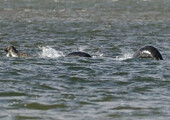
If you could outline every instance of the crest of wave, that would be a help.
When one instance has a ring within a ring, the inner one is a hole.
[[[121,56],[116,56],[115,60],[119,60],[120,61],[130,59],[132,58],[133,54],[129,53],[127,53]]]
[[[56,58],[64,56],[63,52],[59,51],[56,50],[48,46],[46,46],[40,47],[39,45],[39,49],[43,50],[42,51],[39,55],[40,57],[45,58],[47,57],[52,58]]]

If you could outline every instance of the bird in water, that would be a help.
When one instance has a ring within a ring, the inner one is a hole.
[[[22,52],[20,52],[17,50],[16,49],[14,46],[8,46],[3,50],[8,54],[5,56],[10,57],[32,57],[30,55]]]

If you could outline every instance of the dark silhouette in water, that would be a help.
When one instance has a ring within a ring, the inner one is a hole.
[[[9,46],[5,48],[4,51],[8,54],[5,56],[12,57],[31,57],[31,56],[25,53],[24,53],[17,51],[15,47],[13,46]]]
[[[83,52],[72,52],[68,54],[67,57],[90,57],[92,56],[87,53]]]
[[[160,53],[155,47],[151,46],[147,46],[143,47],[138,50],[134,53],[132,58],[152,58],[158,60],[163,60],[162,55]],[[31,56],[25,53],[20,52],[16,50],[14,46],[9,46],[5,48],[4,51],[8,54],[5,56],[12,57],[31,57]],[[67,53],[66,57],[93,57],[87,53],[83,52],[72,52],[68,54]]]
[[[133,58],[152,58],[158,60],[163,60],[162,55],[160,53],[155,47],[151,46],[147,46],[143,47],[138,50],[134,53]]]

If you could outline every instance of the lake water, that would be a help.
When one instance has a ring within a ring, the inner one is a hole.
[[[0,3],[0,119],[3,120],[169,120],[170,118],[170,38],[170,0],[14,0],[1,0]],[[159,61],[148,59],[131,59],[134,52],[141,47],[151,44],[158,49],[165,60]],[[32,58],[17,58],[7,57],[3,49],[9,45],[13,45],[20,51],[31,54]],[[75,58],[65,57],[65,55],[74,51],[83,51],[88,53],[94,57],[91,58]]]

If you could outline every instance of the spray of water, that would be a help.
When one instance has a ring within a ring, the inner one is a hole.
[[[40,57],[43,58],[56,58],[65,56],[63,52],[62,51],[58,51],[49,46],[39,46],[39,48],[41,51],[39,54]],[[131,59],[133,54],[129,53],[125,53],[124,55],[120,56],[116,56],[115,60],[121,61],[124,60]],[[95,57],[95,55],[93,56],[94,58],[99,57],[103,57],[103,54],[102,53],[98,53]],[[79,47],[79,50],[82,51],[87,47],[82,46],[84,47],[80,46],[82,47]]]
[[[48,57],[49,58],[56,58],[60,57],[65,56],[63,52],[62,51],[58,51],[48,46],[46,46],[40,47],[39,45],[39,49],[42,50],[39,54],[40,57],[44,58]]]
[[[124,55],[120,56],[116,56],[115,60],[122,61],[123,60],[132,59],[133,54],[129,53],[125,53]]]

